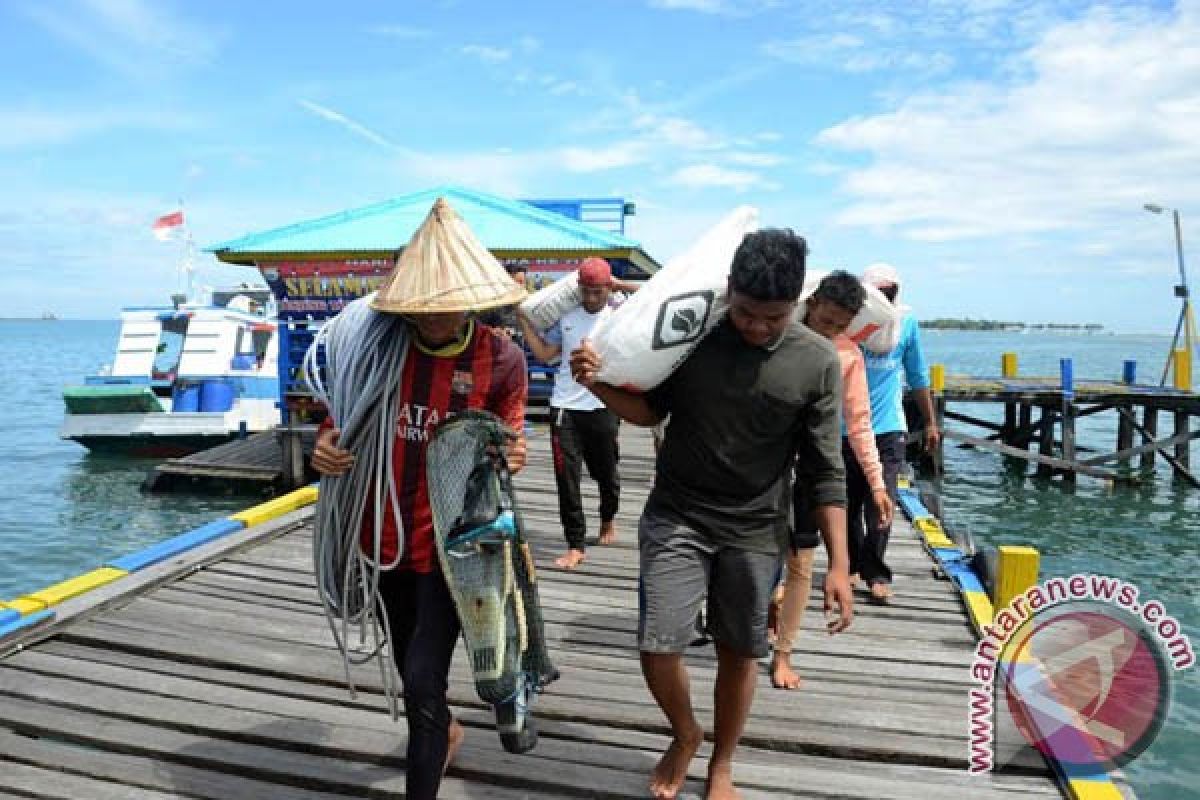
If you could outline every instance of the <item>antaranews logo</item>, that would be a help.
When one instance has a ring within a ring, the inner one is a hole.
[[[1101,774],[1132,761],[1154,741],[1169,713],[1172,673],[1193,667],[1195,660],[1190,641],[1160,601],[1139,602],[1140,589],[1119,579],[1097,575],[1078,575],[1051,579],[1024,592],[996,614],[977,645],[970,673],[979,686],[971,690],[969,706],[969,771],[978,775],[1025,748],[1008,748],[1000,754],[1001,732],[1015,728],[1021,740],[1070,768],[1074,774]]]

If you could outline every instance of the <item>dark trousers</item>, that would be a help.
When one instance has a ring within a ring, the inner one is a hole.
[[[448,751],[448,730],[451,719],[447,701],[448,674],[461,627],[453,601],[440,570],[426,574],[392,570],[380,574],[379,593],[389,621],[393,657],[402,678],[405,712],[409,729],[406,762],[406,797],[412,800],[436,800]]]
[[[580,486],[583,464],[598,486],[600,497],[599,513],[603,522],[612,521],[618,509],[620,488],[618,469],[619,455],[617,438],[619,422],[617,417],[607,409],[588,411],[553,408],[551,412],[551,439],[561,522],[569,549],[585,550],[586,520],[583,508]]]
[[[843,455],[847,476],[847,521],[850,564],[851,573],[857,573],[868,586],[878,583],[892,583],[892,573],[884,558],[892,526],[882,526],[864,473],[848,442],[843,439]],[[883,468],[884,480],[889,494],[894,500],[897,496],[897,477],[905,459],[905,435],[901,431],[876,435],[876,442]]]

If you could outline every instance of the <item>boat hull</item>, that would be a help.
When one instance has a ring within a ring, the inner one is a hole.
[[[77,436],[67,437],[98,455],[107,455],[131,458],[160,460],[187,456],[225,443],[235,438],[231,433],[218,436]]]
[[[75,441],[93,452],[150,458],[166,458],[190,454],[228,441],[244,432],[250,434],[269,429],[274,422],[251,414],[250,421],[244,416],[246,409],[235,409],[229,412],[204,412],[182,413],[161,412],[98,414],[66,414],[60,433],[61,438]]]

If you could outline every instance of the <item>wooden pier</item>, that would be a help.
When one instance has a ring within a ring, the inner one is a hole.
[[[314,444],[316,425],[289,427],[282,426],[242,438],[181,458],[171,459],[157,466],[142,488],[148,491],[159,492],[218,485],[224,488],[232,487],[242,491],[259,491],[267,494],[294,489],[310,479],[306,465]]]
[[[1133,483],[1153,471],[1156,455],[1168,462],[1177,477],[1199,489],[1200,481],[1191,469],[1189,449],[1191,441],[1200,437],[1200,427],[1193,428],[1192,417],[1200,417],[1200,394],[1180,388],[1108,381],[1075,381],[1066,362],[1062,377],[1023,377],[980,378],[952,375],[934,376],[935,405],[940,418],[976,427],[980,431],[968,433],[956,428],[943,428],[946,439],[1033,463],[1040,478],[1060,477],[1072,484],[1079,474],[1119,483]],[[1117,418],[1117,436],[1113,451],[1087,455],[1075,438],[1078,419],[1108,412]],[[966,404],[994,404],[1003,406],[1003,422],[991,421],[952,407]],[[1171,436],[1159,437],[1159,421],[1163,416],[1174,427]]]
[[[53,622],[27,633],[0,663],[0,796],[95,798],[266,798],[403,797],[405,725],[387,714],[375,665],[354,669],[360,694],[352,699],[343,683],[342,665],[314,593],[308,509],[242,532],[63,604]],[[764,670],[735,770],[745,800],[821,797],[920,799],[1059,797],[1061,791],[1040,757],[1032,757],[1012,771],[976,777],[967,774],[967,698],[974,638],[954,585],[936,578],[916,533],[899,515],[888,557],[897,574],[897,597],[890,607],[859,605],[852,630],[835,638],[824,634],[819,592],[814,588],[794,659],[806,683],[797,693],[773,689]],[[563,547],[547,437],[534,435],[529,466],[517,480],[525,519],[536,550],[548,638],[562,676],[536,703],[540,743],[530,755],[504,753],[459,652],[449,691],[454,713],[469,731],[440,796],[452,799],[646,798],[646,777],[668,740],[664,721],[643,685],[636,650],[637,594],[636,523],[651,480],[652,460],[648,434],[626,428],[622,432],[623,493],[617,545],[591,548],[586,563],[574,574],[546,568]],[[704,646],[688,652],[695,704],[702,723],[711,731],[714,653]],[[707,743],[690,771],[685,797],[701,797]],[[594,508],[597,495],[585,480],[585,503]],[[821,558],[813,586],[821,586]]]

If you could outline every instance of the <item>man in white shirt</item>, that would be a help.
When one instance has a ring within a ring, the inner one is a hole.
[[[611,544],[616,538],[614,518],[618,508],[620,487],[618,468],[618,419],[594,394],[573,379],[568,359],[564,357],[560,362],[550,402],[552,446],[560,514],[568,549],[554,564],[562,569],[574,569],[585,559],[586,520],[580,490],[582,468],[585,464],[599,490],[601,523],[598,544]],[[523,314],[518,314],[518,321],[526,343],[536,358],[547,364],[577,349],[599,321],[611,313],[609,303],[613,282],[610,265],[602,258],[587,258],[577,271],[582,304],[568,312],[549,331],[539,332]]]

